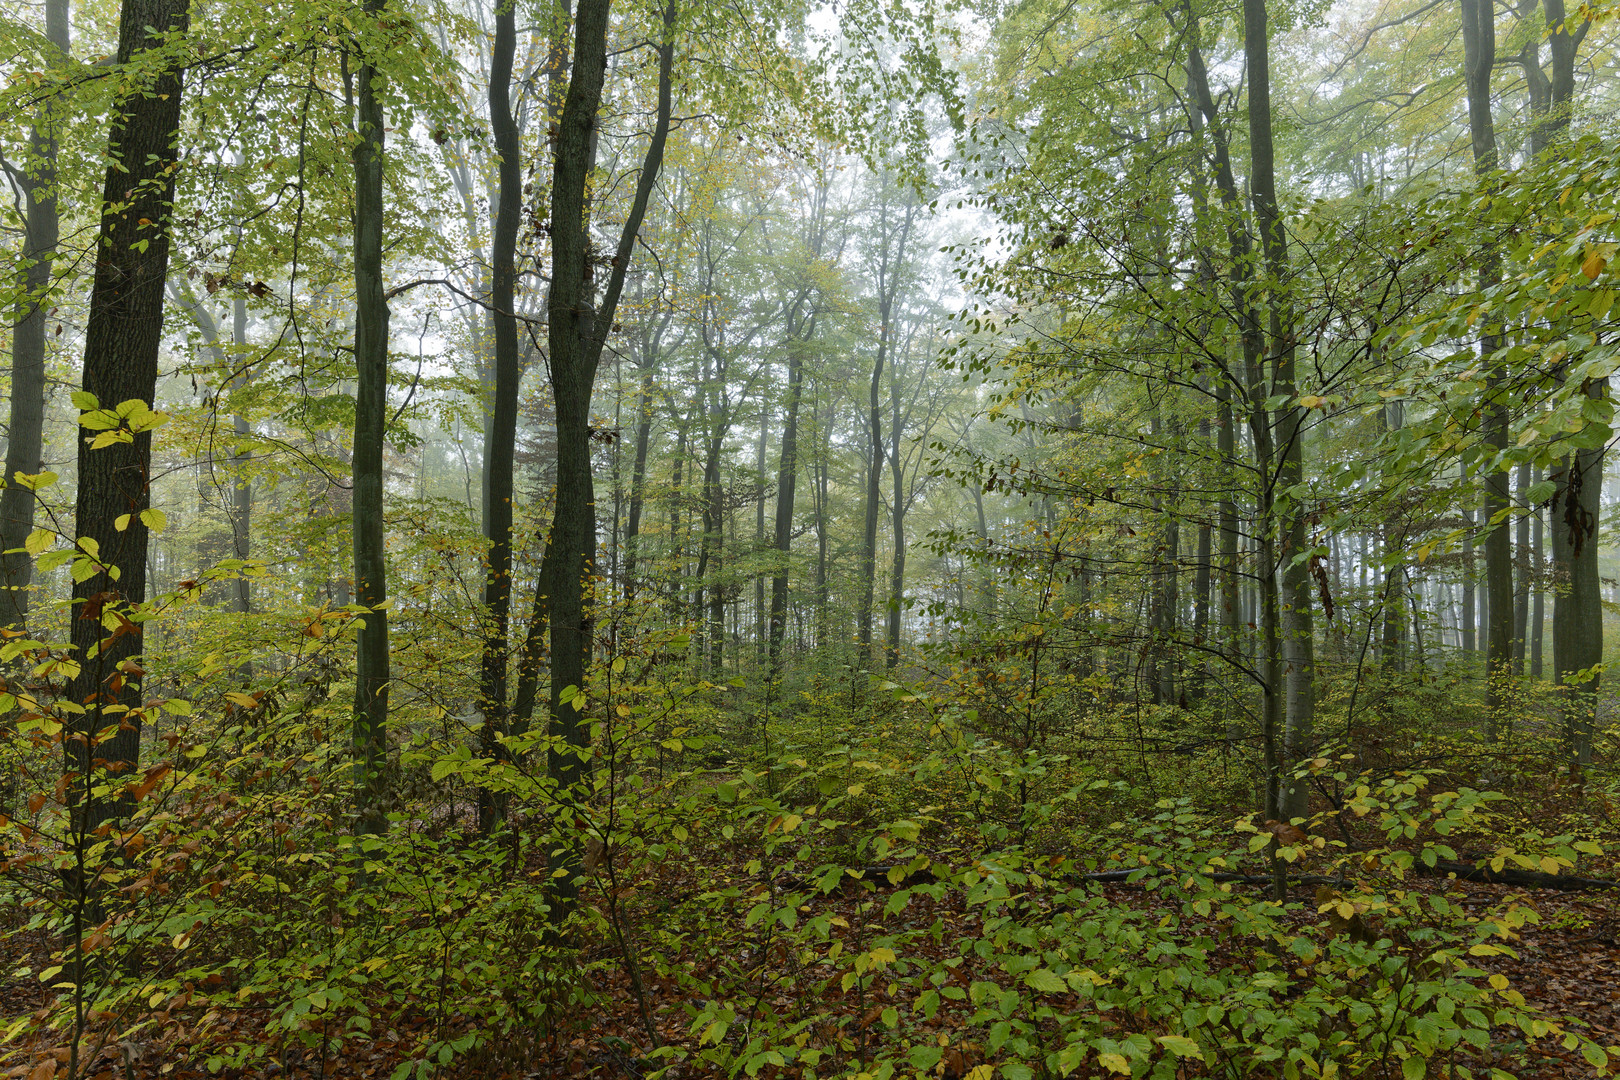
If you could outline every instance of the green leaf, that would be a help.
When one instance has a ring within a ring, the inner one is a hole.
[[[939,1061],[943,1053],[943,1048],[935,1045],[915,1045],[908,1051],[907,1058],[910,1064],[916,1069],[926,1072],[932,1070]]]
[[[82,411],[94,411],[100,409],[100,404],[95,394],[82,390],[77,390],[70,393],[70,399],[73,405]]]
[[[40,528],[33,531],[25,541],[24,547],[28,554],[37,556],[48,549],[54,541],[54,534],[48,530]]]
[[[1427,1059],[1419,1056],[1412,1056],[1404,1059],[1402,1063],[1402,1070],[1403,1080],[1423,1080],[1427,1072]]]
[[[1608,1064],[1608,1056],[1602,1048],[1590,1042],[1585,1042],[1580,1049],[1584,1059],[1596,1069],[1605,1069]]]
[[[1176,1057],[1203,1060],[1201,1048],[1197,1042],[1184,1036],[1167,1035],[1159,1037],[1155,1040]]]
[[[1067,984],[1059,975],[1045,967],[1030,971],[1023,980],[1029,987],[1035,990],[1047,993],[1066,993],[1069,989]]]

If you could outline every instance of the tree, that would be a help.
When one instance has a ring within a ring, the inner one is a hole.
[[[490,119],[498,161],[499,187],[491,250],[490,320],[493,328],[493,384],[485,450],[484,519],[488,566],[483,596],[488,624],[481,663],[480,708],[484,716],[484,751],[496,755],[504,753],[497,738],[506,727],[512,564],[514,460],[521,365],[516,304],[516,251],[523,198],[519,138],[511,100],[512,67],[516,50],[516,0],[508,0],[497,5],[488,97]],[[491,832],[502,810],[486,795],[479,805],[481,829]]]
[[[1491,725],[1488,734],[1494,738],[1507,702],[1513,650],[1513,597],[1510,535],[1506,518],[1508,507],[1508,473],[1493,461],[1486,469],[1484,507],[1488,624],[1486,630],[1487,699]],[[1498,156],[1490,90],[1491,73],[1497,58],[1493,5],[1475,0],[1464,0],[1461,4],[1466,92],[1473,159],[1477,175],[1488,179],[1497,167]],[[1488,331],[1479,339],[1482,359],[1495,373],[1485,389],[1485,444],[1499,456],[1506,448],[1509,421],[1496,335]],[[1489,247],[1480,254],[1479,287],[1483,292],[1496,284],[1500,274],[1499,259]]]
[[[0,626],[20,627],[27,621],[33,558],[22,548],[34,528],[36,497],[33,487],[17,481],[17,474],[34,475],[42,470],[43,425],[46,397],[45,368],[51,275],[59,237],[57,167],[58,129],[62,121],[62,106],[52,94],[39,105],[39,117],[28,139],[28,154],[21,169],[10,169],[24,196],[26,219],[12,347],[11,385],[4,475],[0,479]],[[45,7],[45,39],[56,54],[52,61],[68,60],[71,48],[68,0],[47,0]]]
[[[386,830],[383,794],[390,669],[383,457],[388,417],[389,310],[382,279],[384,203],[384,116],[379,61],[386,0],[365,0],[361,14],[375,34],[362,35],[356,43],[360,65],[355,82],[355,142],[352,154],[355,182],[354,239],[355,310],[354,351],[357,370],[353,443],[352,541],[355,602],[363,608],[357,640],[353,738],[358,799],[358,832],[380,833]]]
[[[66,766],[79,802],[81,828],[88,833],[121,810],[122,800],[99,798],[94,787],[97,766],[126,775],[139,763],[143,670],[134,659],[142,650],[150,514],[152,430],[165,419],[153,410],[162,335],[181,102],[183,59],[188,18],[187,0],[126,0],[121,10],[116,62],[122,79],[109,140],[110,159],[103,191],[81,387],[73,402],[81,409],[75,518],[76,547],[86,572],[74,574],[72,636],[79,668],[68,689],[68,701],[83,708],[67,746]]]
[[[550,640],[550,731],[555,742],[549,758],[551,776],[565,789],[582,777],[587,732],[579,705],[592,643],[588,597],[596,547],[595,502],[591,463],[590,402],[601,355],[623,288],[625,277],[661,164],[671,118],[674,33],[677,10],[672,2],[661,10],[655,121],[599,306],[593,302],[586,191],[594,162],[594,134],[603,92],[610,0],[581,0],[576,10],[572,73],[557,129],[552,180],[550,226],[552,256],[547,335],[550,351],[550,381],[557,428],[557,479],[555,508],[537,589],[537,611],[543,610]]]
[[[885,455],[881,392],[884,368],[895,345],[897,307],[902,291],[910,285],[914,271],[907,249],[921,209],[914,192],[904,185],[894,173],[885,171],[878,176],[876,198],[877,234],[875,250],[870,253],[878,333],[868,386],[867,415],[868,458],[866,468],[864,523],[857,571],[860,591],[856,615],[860,664],[870,663],[873,634],[873,615],[876,573],[877,527],[882,497],[881,476]]]

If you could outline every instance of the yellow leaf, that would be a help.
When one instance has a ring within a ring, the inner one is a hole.
[[[1327,400],[1325,397],[1316,395],[1302,395],[1299,400],[1301,406],[1307,408],[1318,408],[1326,404]]]
[[[117,516],[114,523],[116,531],[122,532],[127,530],[130,522],[130,515],[126,513]]]
[[[25,541],[24,547],[28,554],[37,556],[50,547],[54,539],[54,535],[50,531],[43,529],[35,529]]]
[[[1129,1063],[1125,1057],[1116,1053],[1099,1054],[1098,1063],[1114,1072],[1128,1076],[1132,1073]]]
[[[1608,260],[1595,250],[1588,253],[1581,266],[1582,273],[1590,280],[1595,280],[1607,266]]]

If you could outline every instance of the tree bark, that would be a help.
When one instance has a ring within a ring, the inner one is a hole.
[[[387,416],[389,312],[382,281],[384,202],[384,114],[380,93],[382,78],[371,55],[364,55],[356,80],[357,141],[353,153],[356,193],[354,217],[354,267],[356,288],[355,355],[357,371],[352,476],[352,531],[355,601],[364,608],[357,640],[353,741],[356,757],[357,831],[373,835],[387,830],[383,792],[390,667],[384,515],[383,457]],[[367,21],[378,19],[386,0],[366,0],[363,9]]]
[[[1286,292],[1287,244],[1276,194],[1269,69],[1268,21],[1265,0],[1243,0],[1251,165],[1250,185],[1257,229],[1260,235],[1269,297],[1269,343],[1273,375],[1269,393],[1286,401],[1275,413],[1278,431],[1277,488],[1286,494],[1302,483],[1305,410],[1296,401],[1294,326]],[[1283,770],[1287,772],[1293,761],[1308,756],[1314,747],[1315,687],[1314,633],[1305,508],[1291,495],[1280,523],[1283,541],[1280,633],[1286,692]],[[1285,775],[1280,819],[1306,815],[1308,788]]]
[[[57,129],[62,119],[58,102],[52,97],[43,102],[30,137],[21,185],[26,207],[25,231],[18,274],[19,297],[12,339],[11,394],[4,475],[0,479],[0,627],[24,628],[28,616],[34,557],[21,549],[34,528],[37,500],[34,489],[16,481],[17,474],[34,475],[42,471],[43,424],[46,392],[45,369],[50,284],[60,225],[57,197]],[[68,0],[45,0],[46,38],[64,61],[71,49]]]
[[[893,346],[893,313],[904,273],[907,246],[916,212],[915,201],[907,197],[903,216],[897,224],[890,221],[890,200],[893,177],[883,176],[881,182],[878,261],[876,274],[879,334],[868,390],[867,412],[869,452],[865,491],[865,511],[858,573],[861,592],[857,610],[858,663],[863,667],[871,661],[875,588],[877,524],[881,496],[880,481],[885,455],[882,425],[881,382],[886,361]]]
[[[598,366],[663,156],[671,116],[674,4],[663,8],[663,37],[657,49],[659,66],[657,115],[599,309],[593,303],[592,262],[587,224],[588,182],[594,167],[595,134],[605,77],[610,0],[580,0],[575,18],[574,63],[556,133],[551,206],[552,277],[548,306],[550,378],[557,430],[557,487],[552,524],[537,586],[536,607],[549,628],[550,660],[549,730],[555,741],[548,759],[549,776],[561,788],[573,787],[585,774],[588,741],[582,697],[592,640],[589,606],[590,582],[596,547],[595,497],[591,467],[590,403]],[[554,918],[562,915],[574,890],[567,875],[557,883],[565,903],[553,909]],[[577,867],[577,849],[563,855],[562,870]]]
[[[138,609],[146,600],[148,529],[140,514],[150,507],[151,428],[156,422],[110,424],[106,413],[131,400],[150,410],[154,400],[162,335],[179,126],[183,73],[179,58],[124,88],[112,112],[108,167],[102,195],[94,277],[86,334],[82,388],[99,402],[100,412],[80,415],[93,426],[79,435],[75,530],[81,557],[89,557],[99,569],[74,585],[71,639],[81,666],[66,695],[87,710],[72,723],[74,737],[64,740],[76,826],[88,831],[128,809],[125,799],[97,797],[92,772],[103,765],[109,773],[128,775],[138,766],[141,720],[141,669],[132,660],[142,651],[143,635]],[[115,63],[124,68],[141,52],[163,47],[163,35],[183,36],[189,27],[187,0],[124,0]],[[130,435],[92,449],[93,436],[110,425]]]
[[[788,344],[787,392],[784,410],[784,423],[779,455],[774,525],[774,546],[779,556],[772,580],[769,619],[769,679],[780,679],[789,589],[789,566],[798,469],[798,419],[803,387],[803,354],[815,324],[812,317],[808,332],[792,337]]]
[[[1564,688],[1563,714],[1565,743],[1571,763],[1579,768],[1590,765],[1600,683],[1598,667],[1602,660],[1603,628],[1598,553],[1604,449],[1578,450],[1566,460],[1553,506],[1552,548],[1561,576],[1556,579],[1553,618],[1554,684]],[[1598,400],[1608,395],[1607,379],[1589,380],[1582,388],[1587,396]]]
[[[1530,555],[1530,516],[1527,493],[1530,482],[1530,464],[1522,461],[1517,468],[1514,504],[1517,513],[1514,542],[1515,584],[1513,610],[1513,638],[1512,679],[1517,680],[1524,676],[1526,655],[1532,561]]]
[[[517,410],[521,369],[517,320],[515,315],[516,247],[522,209],[522,173],[518,131],[511,104],[511,81],[516,47],[515,0],[496,4],[488,102],[493,141],[499,159],[497,208],[492,230],[490,284],[493,384],[486,443],[483,517],[488,555],[483,597],[485,632],[480,668],[481,743],[484,755],[500,760],[507,756],[500,739],[509,726],[507,694],[511,592],[514,469]],[[478,810],[480,830],[489,835],[504,815],[504,801],[488,791],[480,791]]]
[[[1529,577],[1532,597],[1529,632],[1529,674],[1532,679],[1540,679],[1543,675],[1543,653],[1545,621],[1545,574],[1546,560],[1542,506],[1532,507],[1533,520],[1530,552],[1531,570]],[[1532,486],[1542,480],[1542,469],[1537,466],[1532,469]]]
[[[1494,740],[1500,732],[1511,695],[1514,611],[1510,533],[1506,520],[1500,520],[1509,506],[1507,474],[1493,462],[1487,464],[1483,509],[1485,537],[1487,624],[1486,629],[1487,737]],[[1490,78],[1496,55],[1493,0],[1461,0],[1466,95],[1475,172],[1484,182],[1498,166],[1498,152],[1491,105]],[[1502,386],[1505,376],[1497,356],[1499,337],[1488,330],[1480,336],[1480,351],[1488,372],[1482,411],[1484,415],[1484,444],[1497,455],[1507,447],[1508,409]],[[1500,261],[1494,247],[1487,247],[1481,256],[1478,277],[1480,291],[1488,291],[1500,279]]]

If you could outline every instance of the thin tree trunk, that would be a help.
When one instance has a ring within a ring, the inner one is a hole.
[[[634,600],[638,585],[640,535],[645,496],[646,471],[652,422],[653,366],[650,355],[644,364],[637,397],[634,457],[632,466],[631,487],[624,543],[625,547],[624,589],[627,604]]]
[[[252,454],[244,446],[251,433],[251,425],[244,414],[233,414],[233,429],[238,439],[238,445],[232,452],[234,491],[232,521],[233,555],[238,561],[246,561],[251,555],[251,532],[254,491],[251,480],[244,474]],[[247,343],[247,311],[245,298],[238,296],[233,303],[233,342],[237,349],[238,363],[243,365],[232,385],[232,389],[242,389],[249,378],[244,356]],[[232,610],[239,614],[248,614],[251,609],[251,590],[248,575],[239,572],[233,589]],[[252,662],[244,662],[240,671],[244,678],[251,678]]]
[[[511,81],[516,48],[515,4],[508,2],[496,4],[488,99],[491,128],[498,159],[498,193],[491,245],[490,300],[493,347],[491,362],[493,378],[485,455],[483,522],[488,555],[483,595],[485,635],[480,666],[481,750],[487,757],[503,761],[507,755],[501,738],[508,730],[508,679],[516,422],[521,371],[518,329],[515,313],[517,239],[522,209],[522,166],[519,135],[511,104]],[[489,790],[480,790],[478,808],[480,832],[489,835],[505,814],[505,800]]]
[[[1576,452],[1567,460],[1553,506],[1553,561],[1562,573],[1555,580],[1553,623],[1554,683],[1566,689],[1563,705],[1565,743],[1572,764],[1580,768],[1590,765],[1600,684],[1603,638],[1603,617],[1598,567],[1599,525],[1604,452],[1601,448]],[[1607,397],[1607,379],[1590,380],[1582,387],[1585,395],[1595,400]]]
[[[1477,649],[1476,634],[1476,617],[1477,605],[1475,579],[1475,549],[1473,535],[1475,516],[1472,487],[1469,483],[1470,469],[1465,463],[1462,467],[1462,501],[1465,526],[1462,545],[1462,618],[1463,648],[1470,662]]]
[[[783,434],[779,453],[774,528],[774,546],[779,556],[772,580],[769,619],[769,677],[773,680],[780,678],[787,609],[791,545],[798,467],[798,417],[802,396],[803,374],[803,351],[807,342],[795,339],[789,342],[787,383]]]
[[[1497,520],[1509,506],[1507,474],[1493,464],[1487,466],[1482,517],[1485,528],[1486,592],[1489,620],[1486,626],[1487,737],[1494,740],[1500,732],[1510,695],[1513,649],[1513,596],[1510,533],[1505,521]],[[1493,0],[1461,0],[1466,93],[1475,171],[1483,182],[1497,168],[1498,154],[1490,96],[1490,79],[1496,55]],[[1499,341],[1489,329],[1480,338],[1480,353],[1489,372],[1482,409],[1485,423],[1484,444],[1499,454],[1507,445],[1508,409],[1503,396],[1501,363],[1496,357]],[[1499,281],[1501,265],[1494,247],[1483,251],[1478,272],[1479,288],[1486,292]]]
[[[1532,570],[1529,576],[1532,595],[1529,634],[1529,674],[1532,679],[1541,679],[1543,675],[1543,654],[1545,611],[1545,577],[1546,559],[1544,539],[1544,519],[1542,506],[1532,507],[1533,516],[1530,554]],[[1532,469],[1532,486],[1542,480],[1542,469],[1538,465]]]
[[[1276,195],[1269,69],[1268,23],[1265,0],[1243,0],[1251,166],[1250,183],[1257,230],[1260,236],[1269,296],[1269,341],[1273,372],[1270,395],[1286,400],[1276,414],[1278,432],[1277,489],[1288,493],[1303,481],[1304,409],[1296,402],[1295,349],[1292,308],[1286,294],[1287,244]],[[1315,671],[1311,576],[1307,559],[1306,508],[1291,500],[1280,523],[1283,534],[1280,633],[1286,693],[1283,774],[1284,791],[1279,797],[1279,817],[1284,820],[1307,814],[1308,787],[1293,782],[1287,772],[1293,761],[1308,756],[1314,747]]]
[[[756,518],[755,551],[763,552],[765,545],[765,487],[765,471],[768,429],[768,417],[762,412],[756,459],[756,480],[758,487],[758,499],[756,507]],[[767,651],[768,617],[765,602],[765,574],[757,571],[754,575],[754,611],[756,660],[762,664],[765,660]]]
[[[892,178],[885,176],[879,180],[883,185],[880,228],[879,262],[877,271],[879,336],[868,389],[868,427],[869,449],[865,496],[865,511],[858,573],[861,592],[857,610],[858,662],[862,669],[871,661],[876,561],[876,544],[881,474],[885,456],[880,395],[882,375],[894,338],[893,315],[906,261],[906,250],[916,211],[915,203],[908,198],[901,221],[896,226],[889,221],[889,199]]]
[[[1517,468],[1515,501],[1517,512],[1514,559],[1517,568],[1514,593],[1513,660],[1512,676],[1516,680],[1523,678],[1525,671],[1528,623],[1530,610],[1531,570],[1533,565],[1530,549],[1530,516],[1527,493],[1530,482],[1530,464],[1524,461]]]
[[[904,490],[905,478],[900,455],[903,422],[902,418],[898,372],[893,370],[890,381],[890,407],[889,458],[891,485],[891,505],[892,551],[886,632],[885,669],[893,671],[899,664],[900,654],[906,557],[904,523],[907,507]]]
[[[384,118],[380,89],[382,78],[370,57],[364,57],[355,83],[358,139],[353,152],[356,191],[354,251],[356,317],[354,343],[357,372],[353,450],[352,538],[356,601],[365,608],[358,633],[353,738],[356,755],[357,831],[381,834],[387,825],[382,792],[390,669],[384,524],[383,455],[387,414],[388,333],[389,311],[382,283],[384,200],[383,166]],[[365,18],[376,19],[384,8],[385,0],[364,0]]]

